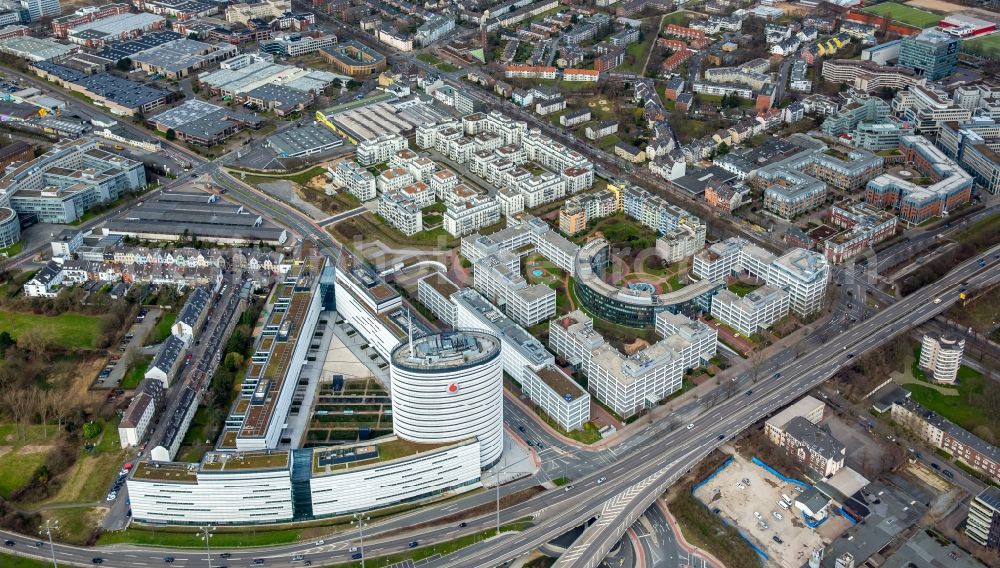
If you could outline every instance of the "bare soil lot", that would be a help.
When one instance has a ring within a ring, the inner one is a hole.
[[[807,562],[812,550],[829,543],[831,538],[841,534],[848,526],[847,521],[838,516],[831,516],[824,524],[822,534],[807,527],[795,509],[785,510],[777,505],[783,493],[794,499],[798,494],[794,484],[783,482],[737,454],[730,465],[695,491],[695,496],[712,510],[716,509],[725,522],[733,524],[769,556],[772,562],[787,568],[799,568]],[[759,513],[768,526],[764,529],[754,514]],[[737,485],[745,480],[751,482],[740,489]],[[780,520],[773,516],[772,512],[777,512],[782,516]],[[782,540],[780,544],[772,539],[776,536]]]

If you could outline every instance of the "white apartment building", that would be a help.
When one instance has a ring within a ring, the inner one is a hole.
[[[542,135],[539,129],[532,129],[523,138],[522,144],[527,154],[528,160],[533,161],[553,171],[562,171],[569,168],[575,168],[593,169],[593,164],[582,155],[574,150],[569,149],[564,145]]]
[[[420,155],[407,148],[398,152],[389,159],[389,168],[404,168],[408,170],[415,180],[426,183],[430,183],[432,176],[435,172],[436,166],[434,162],[428,158]]]
[[[375,177],[371,172],[352,161],[348,160],[343,160],[338,164],[336,168],[328,169],[338,184],[345,188],[361,202],[369,201],[376,198],[377,193],[376,189],[377,185]]]
[[[505,217],[509,217],[515,215],[524,211],[525,205],[524,195],[519,191],[504,188],[499,190],[496,195],[496,200],[501,212]]]
[[[418,125],[415,130],[415,138],[417,146],[422,149],[426,149],[435,147],[437,142],[438,133],[445,130],[457,129],[461,130],[463,124],[458,121],[453,119],[449,119],[435,123],[426,123]]]
[[[469,199],[457,202],[449,201],[443,219],[444,229],[453,236],[460,237],[477,231],[481,228],[495,224],[500,220],[500,206],[496,200],[487,196],[476,195]]]
[[[369,166],[374,164],[388,161],[394,155],[407,147],[407,142],[405,138],[397,134],[386,134],[375,138],[359,142],[356,149],[356,157],[358,162],[363,166]]]
[[[707,233],[707,227],[698,217],[688,216],[680,219],[676,227],[668,231],[656,240],[656,245],[657,254],[668,263],[673,263],[693,255],[704,247]]]
[[[430,177],[430,186],[436,197],[441,200],[445,200],[445,194],[458,185],[459,179],[457,175],[452,171],[448,169],[442,169],[433,173]]]
[[[391,190],[381,194],[377,211],[387,222],[405,235],[410,236],[423,230],[422,219],[422,208],[417,205],[411,195],[402,190]]]
[[[923,336],[919,361],[919,366],[928,371],[935,382],[953,384],[957,379],[957,375],[961,364],[965,342],[965,339],[955,334],[930,332]]]
[[[576,193],[588,189],[593,186],[594,178],[594,172],[592,168],[576,167],[572,167],[561,170],[560,176],[566,184],[566,191],[570,193]]]
[[[140,446],[145,436],[149,426],[152,422],[157,410],[157,404],[161,401],[165,391],[163,384],[157,380],[143,380],[137,388],[137,393],[123,415],[118,428],[121,448]]]
[[[521,144],[522,140],[528,129],[526,121],[517,121],[497,111],[491,111],[487,116],[487,120],[484,131],[499,135],[502,139],[504,145],[515,144]]]
[[[549,319],[555,315],[556,307],[556,294],[554,289],[542,284],[529,285],[520,272],[520,257],[515,253],[504,250],[488,256],[474,263],[474,287],[509,317],[520,325],[527,327]]]
[[[547,366],[537,372],[529,370],[522,374],[521,387],[523,392],[564,430],[570,431],[582,428],[585,423],[590,420],[590,395],[571,378],[556,366]]]
[[[416,181],[406,168],[397,167],[384,170],[376,179],[376,185],[379,192],[383,193],[400,190],[412,184]]]
[[[530,209],[563,198],[566,194],[566,183],[558,176],[550,172],[546,172],[532,177],[521,182],[518,187],[519,190],[524,197],[525,207]]]
[[[768,328],[788,313],[790,304],[789,295],[781,289],[766,285],[741,297],[728,290],[722,290],[712,297],[711,315],[746,336],[750,336],[757,332]]]

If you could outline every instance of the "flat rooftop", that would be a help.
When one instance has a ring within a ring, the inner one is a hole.
[[[501,346],[498,339],[486,333],[470,331],[453,331],[427,335],[401,344],[392,351],[392,364],[417,372],[431,372],[437,369],[452,369],[470,366],[499,355]]]
[[[574,400],[585,394],[581,386],[560,370],[551,366],[547,366],[536,373],[538,377],[557,393],[565,398],[570,397],[568,400]]]
[[[227,453],[209,453],[205,455],[201,465],[201,470],[208,472],[277,469],[289,468],[289,453],[285,451],[262,451],[260,452],[243,452],[235,454]]]
[[[411,456],[417,454],[432,451],[450,446],[471,443],[472,440],[455,443],[431,444],[420,444],[392,436],[359,444],[314,450],[312,471],[313,475],[319,475],[332,473],[351,468],[373,465]]]
[[[132,472],[131,479],[145,481],[160,481],[174,483],[189,483],[193,484],[197,483],[197,468],[196,464],[188,463],[158,462],[140,461],[136,465]]]

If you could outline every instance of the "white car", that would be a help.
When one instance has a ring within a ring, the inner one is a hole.
[[[692,423],[691,423],[686,427],[689,431],[690,430],[694,428],[694,424]]]
[[[754,510],[753,514],[757,520],[763,520],[763,518],[761,514],[759,512],[755,511]]]
[[[935,304],[940,304],[942,300],[940,299],[942,298],[935,298],[933,302]]]
[[[597,484],[600,484],[606,481],[606,477],[603,476],[597,479]]]
[[[783,518],[783,516],[779,513],[775,511],[771,513],[773,517],[778,520],[782,520]]]
[[[759,522],[759,525],[761,529],[765,530],[769,528],[769,525],[763,520]]]
[[[117,498],[117,494],[116,492],[112,492],[107,495],[106,500],[106,501],[110,502],[115,500]]]
[[[738,482],[734,485],[739,489],[745,489],[745,485],[739,482]]]
[[[325,540],[319,540],[315,542],[315,546],[321,546],[325,544]]]

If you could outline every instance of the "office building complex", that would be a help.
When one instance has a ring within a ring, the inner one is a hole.
[[[83,138],[54,144],[45,154],[7,171],[0,180],[0,202],[8,203],[20,219],[38,222],[66,224],[78,220],[91,206],[116,200],[126,192],[138,190],[146,186],[145,170],[142,163],[122,156],[101,150],[94,139]]]
[[[383,281],[372,267],[346,251],[342,251],[337,262],[335,280],[335,301],[338,314],[364,337],[381,357],[388,361],[392,351],[406,334],[391,317],[394,314],[401,314],[405,311],[402,305],[402,298],[397,291]]]
[[[357,147],[356,154],[357,159],[360,165],[367,166],[382,162],[386,162],[396,153],[407,148],[407,140],[398,134],[386,134],[375,138],[359,142]]]
[[[773,286],[788,291],[792,310],[801,316],[806,316],[821,309],[829,277],[830,269],[825,257],[817,253],[796,247],[779,258],[737,237],[714,244],[695,255],[692,272],[696,277],[717,282],[732,274],[738,274],[745,271]]]
[[[480,449],[480,468],[485,469],[499,461],[503,446],[503,370],[500,339],[486,333],[463,330],[423,336],[401,344],[393,350],[390,361],[392,392],[393,428],[398,437],[418,443],[433,444],[455,442],[474,437],[478,440]]]
[[[936,144],[948,157],[956,160],[973,178],[977,186],[993,194],[1000,192],[1000,153],[996,149],[1000,143],[1000,121],[996,118],[976,117],[964,122],[950,121],[941,123]]]
[[[934,332],[924,333],[922,341],[919,362],[919,366],[930,373],[931,377],[935,382],[952,384],[956,382],[963,355],[965,340],[956,334],[948,333],[939,334]]]
[[[853,143],[855,147],[874,152],[879,152],[898,148],[901,137],[914,134],[914,129],[909,123],[901,122],[894,119],[885,119],[871,122],[864,121],[857,124],[852,135]]]
[[[836,114],[825,119],[821,128],[823,132],[829,136],[837,136],[851,132],[863,121],[877,121],[887,118],[891,112],[889,104],[876,96],[861,96],[855,98],[846,105],[842,106]]]
[[[277,447],[298,379],[321,309],[321,296],[318,292],[320,276],[325,264],[324,257],[310,256],[293,264],[282,277],[269,299],[271,309],[255,347],[251,361],[240,388],[240,394],[230,411],[220,449],[245,451],[273,449]]]
[[[617,287],[608,283],[604,277],[610,262],[610,245],[604,238],[595,238],[584,245],[576,256],[573,272],[575,291],[580,302],[591,312],[602,318],[632,327],[654,328],[657,314],[662,311],[678,312],[687,307],[708,312],[712,295],[724,285],[718,280],[703,280],[665,294],[659,294],[643,287],[631,286]]]
[[[908,171],[911,177],[906,179],[890,174],[882,174],[868,182],[865,199],[867,203],[876,207],[889,208],[897,212],[900,219],[914,225],[934,217],[946,215],[948,211],[969,202],[972,194],[973,180],[970,175],[923,136],[903,136],[898,150],[903,154],[905,162],[912,165],[924,177],[918,178]]]
[[[965,534],[975,542],[990,549],[1000,550],[1000,488],[988,486],[970,501],[966,523]]]
[[[873,61],[841,59],[829,59],[822,62],[822,75],[824,79],[836,83],[845,83],[858,91],[870,94],[875,93],[884,88],[893,89],[904,89],[917,85],[925,85],[928,79],[918,74],[912,69],[904,67],[891,66]]]
[[[728,290],[721,290],[712,297],[711,308],[711,315],[715,317],[744,335],[749,336],[767,329],[787,314],[790,307],[789,295],[783,290],[766,285],[741,297]]]
[[[906,90],[897,92],[891,103],[893,114],[901,120],[909,123],[916,129],[922,133],[933,137],[938,131],[943,123],[951,121],[963,122],[972,117],[972,109],[958,104],[948,96],[946,92],[936,85],[929,84],[912,86]]]
[[[522,326],[528,327],[551,318],[556,313],[556,291],[550,287],[542,284],[529,285],[521,274],[520,265],[520,258],[517,254],[507,251],[501,251],[477,261],[474,265],[474,286],[490,301],[498,307],[509,317]]]
[[[664,339],[628,357],[610,346],[593,328],[593,320],[581,311],[577,310],[550,322],[549,343],[554,351],[588,377],[588,389],[592,395],[622,416],[627,417],[654,405],[680,388],[683,373],[688,369],[706,363],[715,353],[715,331],[699,322],[693,322],[682,316],[670,314],[659,328],[667,332]]]
[[[919,75],[923,76],[932,81],[936,81],[950,75],[957,66],[960,40],[956,37],[941,31],[931,28],[923,31],[916,36],[902,38],[898,60],[898,65],[915,69]]]

